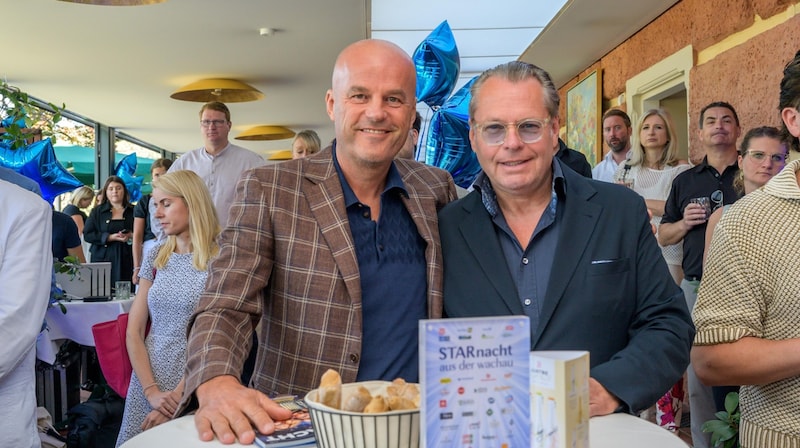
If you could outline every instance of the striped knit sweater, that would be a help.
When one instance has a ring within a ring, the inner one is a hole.
[[[800,338],[800,201],[800,190],[796,176],[800,164],[799,160],[789,164],[764,187],[745,196],[724,213],[715,231],[693,315],[697,331],[694,344],[705,345],[733,342],[747,336],[776,340]],[[741,411],[740,442],[742,447],[800,447],[800,377],[796,376],[768,384],[742,386],[740,396]]]

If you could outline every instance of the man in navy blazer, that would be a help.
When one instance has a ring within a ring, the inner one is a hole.
[[[558,132],[558,93],[547,73],[534,65],[516,61],[486,71],[473,85],[470,106],[470,141],[483,170],[469,195],[445,207],[438,216],[444,261],[444,309],[447,317],[527,314],[531,319],[531,350],[589,350],[591,366],[590,411],[592,416],[624,411],[637,412],[654,404],[682,375],[687,366],[694,328],[680,288],[673,282],[653,234],[643,198],[625,187],[586,179],[568,169],[554,157]]]

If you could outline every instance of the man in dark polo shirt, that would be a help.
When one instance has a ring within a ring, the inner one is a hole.
[[[442,263],[436,212],[457,195],[452,178],[446,171],[409,160],[394,158],[406,141],[415,116],[415,66],[404,50],[386,41],[366,40],[350,44],[337,58],[326,100],[327,112],[335,124],[336,144],[331,148],[305,158],[248,170],[238,182],[227,228],[221,233],[219,254],[209,265],[208,280],[190,325],[186,378],[182,407],[196,397],[199,407],[194,419],[200,438],[207,441],[216,436],[223,443],[253,443],[255,428],[267,435],[275,430],[271,419],[286,419],[291,415],[267,398],[271,394],[303,394],[318,386],[322,374],[330,368],[340,372],[343,383],[401,377],[414,383],[418,376],[418,320],[442,316]],[[261,322],[258,355],[249,389],[238,378],[257,323]]]
[[[683,263],[684,278],[681,283],[689,310],[693,309],[697,296],[697,290],[702,274],[707,219],[710,213],[723,205],[732,203],[739,197],[732,185],[738,171],[736,142],[740,134],[739,120],[733,106],[725,102],[714,102],[702,108],[699,123],[699,138],[706,155],[701,163],[677,176],[674,181],[665,205],[665,210],[657,238],[662,246],[676,244],[683,240]],[[702,433],[702,423],[714,419],[715,408],[711,388],[702,384],[697,378],[691,364],[687,371],[690,400],[692,439],[695,447],[709,447],[709,433]],[[694,202],[695,198],[707,198],[710,205],[709,210]]]

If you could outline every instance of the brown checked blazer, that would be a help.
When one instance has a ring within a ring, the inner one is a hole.
[[[361,353],[362,318],[361,291],[357,259],[347,218],[342,188],[329,150],[324,150],[312,157],[256,168],[245,173],[239,182],[229,216],[229,224],[220,237],[220,255],[210,264],[207,284],[190,326],[184,402],[204,382],[221,374],[239,377],[242,365],[247,356],[253,329],[261,322],[260,345],[252,385],[261,392],[302,394],[316,387],[322,374],[329,368],[339,371],[344,382],[355,381]],[[429,318],[442,316],[442,258],[438,229],[437,211],[457,197],[452,177],[445,171],[412,161],[395,160],[396,165],[409,194],[403,201],[427,246],[426,250]]]

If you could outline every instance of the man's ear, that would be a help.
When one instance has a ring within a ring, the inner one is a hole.
[[[781,117],[789,132],[794,136],[800,136],[800,112],[795,108],[791,107],[787,107],[781,110]]]
[[[329,117],[333,122],[334,118],[334,99],[332,89],[328,89],[325,96],[326,108],[327,113]]]

